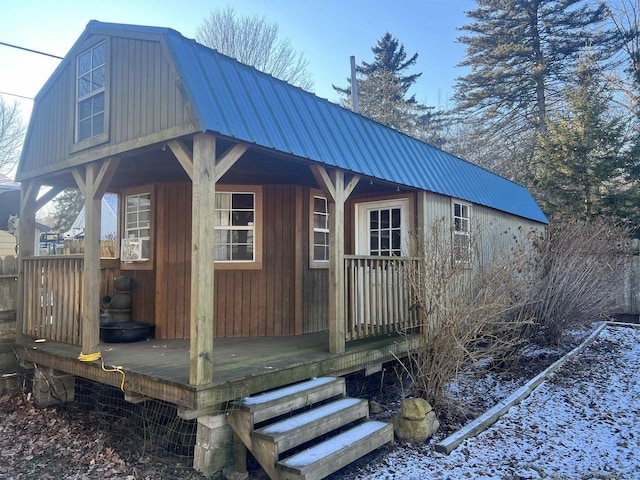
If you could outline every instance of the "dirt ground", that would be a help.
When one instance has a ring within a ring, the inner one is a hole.
[[[141,440],[133,436],[115,439],[105,426],[97,424],[89,413],[71,404],[41,409],[36,409],[28,394],[22,391],[10,396],[0,397],[0,479],[83,480],[104,479],[147,480],[174,479],[201,480],[206,478],[223,479],[221,474],[205,477],[191,468],[192,459],[188,457],[175,457],[141,444]],[[475,372],[462,382],[460,397],[464,402],[457,401],[440,411],[441,436],[456,430],[543,369],[560,356],[558,352],[538,355],[501,374],[500,382],[507,385],[502,393],[493,382],[480,389],[482,372]],[[348,379],[348,394],[376,401],[380,410],[371,417],[387,420],[398,410],[403,390],[393,369],[389,367],[379,374],[370,377],[354,376]],[[250,479],[263,479],[267,477],[254,465],[250,465]],[[351,471],[347,468],[331,478],[349,478],[358,466],[357,462]],[[376,456],[375,452],[359,462],[366,463]],[[568,344],[563,350],[569,350],[573,345]]]

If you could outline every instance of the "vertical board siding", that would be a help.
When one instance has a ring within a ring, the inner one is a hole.
[[[38,96],[36,100],[29,125],[28,136],[23,153],[20,168],[22,172],[40,169],[59,162],[67,158],[68,151],[73,139],[73,124],[75,104],[75,62],[70,62],[69,66],[56,78],[51,82],[47,95]]]
[[[191,243],[191,197],[192,187],[190,183],[183,184],[163,184],[157,186],[156,195],[157,200],[156,263],[157,274],[155,287],[156,321],[156,338],[189,338],[190,328],[189,320],[190,310]]]
[[[180,90],[180,83],[159,42],[112,36],[110,43],[110,53],[108,67],[109,83],[106,97],[109,103],[108,133],[109,137],[108,143],[92,148],[96,149],[112,146],[175,127],[191,125],[192,121],[186,101]],[[45,91],[36,98],[20,170],[24,173],[54,165],[67,159],[74,142],[75,108],[75,57],[66,62],[56,77],[51,79]]]
[[[311,333],[328,330],[328,268],[310,268],[311,254],[312,231],[311,224],[313,220],[311,210],[311,193],[308,189],[304,189],[302,202],[303,206],[302,212],[302,258],[303,264],[302,269],[303,273],[302,278],[303,283],[302,290],[303,333]]]
[[[215,291],[215,336],[220,337],[236,337],[290,335],[295,333],[294,265],[295,237],[295,218],[296,186],[264,186],[263,191],[263,268],[256,270],[216,270],[214,287]],[[157,187],[157,208],[158,228],[156,242],[156,260],[155,299],[151,299],[155,306],[156,338],[189,338],[191,255],[191,184],[164,184]],[[141,275],[151,272],[135,272]]]
[[[154,300],[155,282],[155,271],[134,270],[130,270],[123,273],[131,278],[133,282],[132,292],[132,304],[131,313],[132,321],[138,321],[153,324],[155,316],[155,304]]]
[[[191,123],[185,101],[179,91],[179,83],[163,53],[161,43],[123,38],[113,38],[111,45],[112,68],[111,73],[111,96],[110,125],[114,128],[109,143],[116,144],[143,137],[162,130]],[[166,104],[166,111],[160,111],[161,104]]]

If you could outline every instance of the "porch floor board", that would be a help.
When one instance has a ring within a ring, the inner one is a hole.
[[[120,366],[125,374],[125,392],[143,395],[177,404],[183,408],[195,411],[214,408],[228,401],[302,380],[328,374],[343,374],[377,366],[404,354],[416,341],[416,337],[406,337],[395,334],[348,342],[345,353],[335,354],[328,353],[328,333],[323,332],[298,336],[239,338],[215,338],[214,343],[214,376],[212,384],[199,387],[189,386],[189,340],[174,339],[170,340],[153,339],[141,342],[117,344],[100,343],[105,370],[99,362],[79,362],[80,348],[53,342],[38,343],[28,339],[22,339],[17,352],[23,362],[44,366],[119,387],[122,380],[122,374],[107,371],[113,366]]]

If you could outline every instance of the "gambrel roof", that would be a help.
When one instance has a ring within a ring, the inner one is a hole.
[[[543,223],[549,222],[526,188],[478,166],[378,123],[257,70],[183,36],[174,29],[116,24],[91,21],[83,35],[149,36],[161,39],[176,70],[201,131],[213,133],[354,173],[467,201]]]

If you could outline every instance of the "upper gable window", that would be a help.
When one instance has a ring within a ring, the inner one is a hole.
[[[102,42],[79,55],[77,59],[76,108],[76,141],[79,142],[105,133],[105,89],[106,55],[106,43]]]

